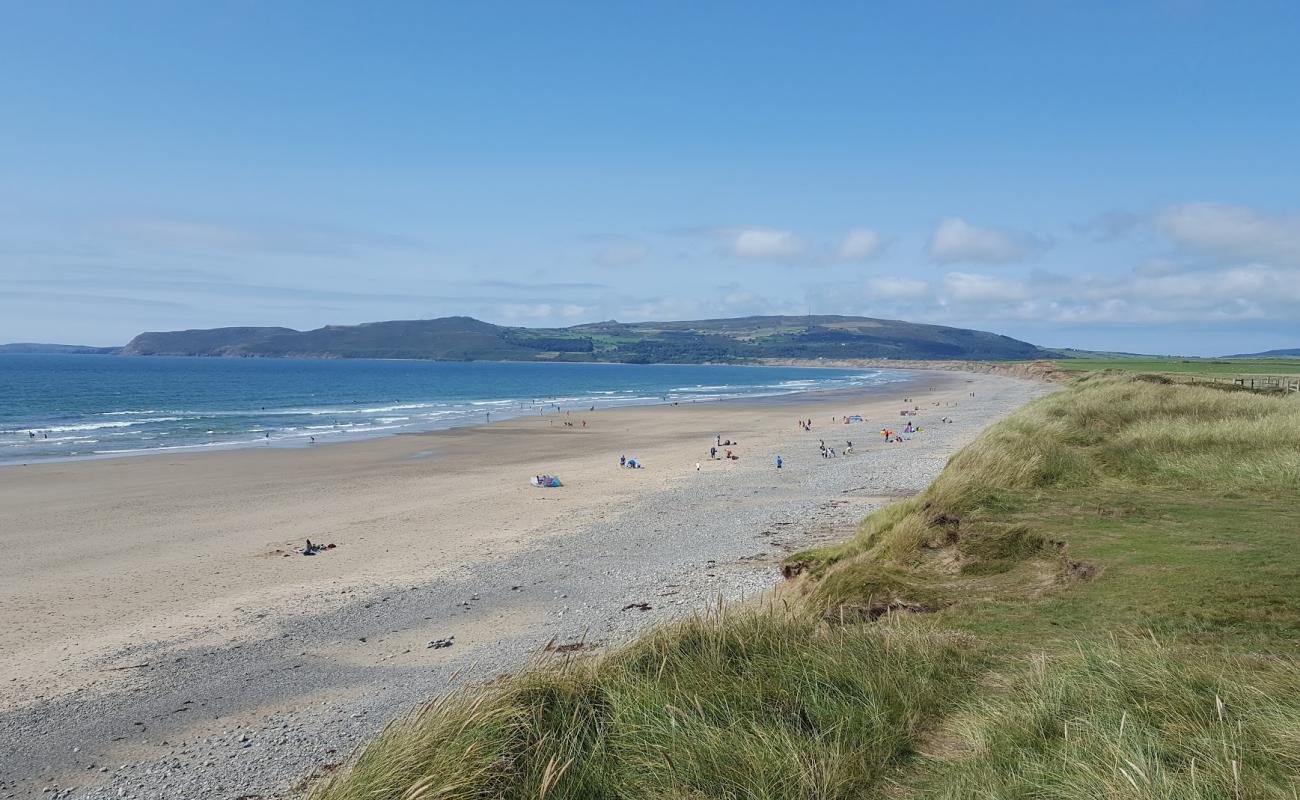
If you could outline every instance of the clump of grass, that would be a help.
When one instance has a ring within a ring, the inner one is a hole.
[[[1038,498],[1053,490],[1104,487],[1115,495],[1159,487],[1270,497],[1283,496],[1300,490],[1300,404],[1296,398],[1220,392],[1203,387],[1147,381],[1131,376],[1087,375],[1067,389],[1036,401],[989,429],[951,459],[947,468],[920,496],[892,505],[867,518],[851,541],[794,554],[786,561],[808,569],[816,581],[808,588],[817,605],[845,601],[845,580],[831,580],[835,570],[861,563],[923,569],[911,579],[914,585],[925,580],[924,553],[949,545],[960,557],[967,575],[1011,570],[1018,561],[1058,558],[1049,534],[1007,524],[1006,519],[1032,508]]]
[[[316,788],[315,800],[418,800],[422,798],[682,798],[860,798],[898,757],[908,751],[927,719],[951,704],[972,660],[954,638],[929,632],[878,626],[826,626],[795,615],[770,610],[695,619],[659,631],[604,659],[572,661],[561,669],[535,669],[491,686],[459,692],[390,727],[365,749],[349,772]]]
[[[1154,643],[1135,640],[1081,646],[1077,653],[1049,660],[1039,657],[1004,690],[981,693],[955,717],[949,736],[961,744],[941,758],[929,758],[915,765],[917,794],[931,799],[1082,797],[1151,799],[1187,798],[1294,798],[1300,773],[1300,667],[1292,660],[1244,663],[1239,659],[1197,659]]]

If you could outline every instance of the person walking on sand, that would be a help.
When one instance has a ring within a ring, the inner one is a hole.
[[[715,445],[717,446],[721,446],[721,438],[720,434],[715,434]]]
[[[710,456],[711,460],[716,460],[717,447],[710,447]]]
[[[625,454],[620,456],[619,462],[621,468],[626,466],[626,458]]]
[[[783,469],[783,461],[782,456],[778,455],[775,460],[775,465],[778,470]]]

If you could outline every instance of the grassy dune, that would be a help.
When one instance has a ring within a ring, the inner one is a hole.
[[[1300,780],[1300,514],[1300,399],[1094,374],[1022,409],[960,452],[926,492],[870,516],[850,542],[793,555],[787,565],[797,576],[781,607],[722,613],[663,629],[601,659],[573,661],[446,697],[393,726],[363,752],[350,771],[314,788],[314,798],[863,798],[1296,798]]]

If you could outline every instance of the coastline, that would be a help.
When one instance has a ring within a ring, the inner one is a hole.
[[[870,368],[867,376],[838,375],[819,381],[825,385],[810,389],[802,385],[813,381],[791,378],[768,384],[730,383],[723,376],[678,376],[659,387],[637,387],[619,390],[543,387],[561,394],[526,395],[409,396],[412,386],[393,387],[404,395],[402,400],[360,400],[340,394],[333,401],[314,397],[284,406],[240,407],[231,412],[186,405],[173,407],[153,398],[140,398],[140,406],[167,410],[136,411],[112,410],[88,411],[79,419],[34,422],[30,420],[12,422],[3,434],[55,434],[81,432],[91,432],[86,443],[55,445],[70,452],[40,452],[41,438],[32,439],[38,452],[21,454],[28,441],[0,449],[0,468],[177,454],[225,452],[248,449],[302,449],[486,424],[482,415],[488,412],[487,423],[529,416],[606,409],[796,397],[808,392],[847,387],[866,389],[913,379],[912,370]],[[206,430],[209,441],[178,442],[179,438],[163,439],[169,435],[195,436],[194,430],[157,430],[129,427],[161,422],[202,420],[215,429],[229,428],[233,420],[246,427],[219,431],[235,439],[212,438],[218,431]],[[641,366],[681,370],[743,367],[772,370],[772,364],[661,364],[639,365],[591,362],[612,368]],[[94,431],[101,428],[144,431],[143,439],[113,441],[118,447],[104,450],[104,440],[96,441]],[[351,359],[351,363],[410,363],[466,366],[466,362],[439,362],[395,359]],[[482,362],[491,367],[506,365],[533,367],[566,366],[535,362]],[[684,383],[693,380],[723,381],[718,386]],[[283,359],[298,364],[330,359]],[[796,369],[817,369],[813,366],[789,365]],[[82,359],[94,357],[73,355],[60,358]],[[589,367],[587,362],[567,366]],[[397,405],[369,407],[387,402]],[[54,397],[44,399],[55,407]]]
[[[551,418],[525,417],[484,425],[302,449],[257,449],[38,465],[7,473],[0,490],[6,561],[0,609],[11,625],[0,637],[0,748],[7,751],[24,730],[22,757],[0,774],[0,786],[123,784],[139,777],[138,765],[167,763],[172,796],[235,797],[256,789],[267,797],[339,753],[401,709],[443,688],[447,675],[476,661],[475,680],[519,665],[548,640],[619,639],[714,599],[759,592],[777,580],[773,563],[789,549],[844,535],[866,512],[924,486],[955,450],[987,424],[1047,387],[1000,377],[930,373],[876,392],[587,411],[588,428],[566,428]],[[958,421],[888,449],[875,433],[911,394],[925,410],[927,393]],[[245,765],[226,731],[257,724],[258,787],[230,784]],[[708,461],[713,432],[741,441],[739,462]],[[819,437],[838,447],[847,434],[855,438],[855,456],[824,461],[814,453]],[[567,485],[557,490],[534,489],[526,480],[538,471],[559,474]],[[293,554],[304,538],[339,546],[312,559]],[[285,720],[285,746],[262,741],[270,718]],[[829,425],[829,416],[865,412],[865,425]],[[646,462],[646,470],[617,470],[620,452]],[[87,762],[134,765],[88,777]],[[426,642],[456,634],[456,647],[430,651]],[[786,457],[787,468],[778,474],[769,461],[775,452]],[[795,417],[813,417],[813,432],[795,429]],[[241,791],[203,793],[202,785],[226,785]],[[622,607],[643,600],[654,607],[643,614]],[[670,583],[673,599],[653,600]]]

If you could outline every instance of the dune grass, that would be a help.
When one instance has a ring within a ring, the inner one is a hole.
[[[313,796],[333,800],[372,798],[653,798],[676,797],[763,798],[855,798],[874,785],[933,715],[948,707],[973,663],[958,638],[949,634],[886,627],[810,625],[796,615],[770,608],[759,612],[725,613],[669,626],[606,659],[569,661],[564,667],[539,667],[495,685],[455,693],[392,726],[367,748],[347,775],[318,787]]]
[[[454,693],[393,726],[363,752],[349,771],[313,789],[315,800],[450,798],[1075,798],[1293,798],[1300,782],[1300,517],[1300,400],[1099,373],[1015,412],[959,453],[926,492],[871,515],[848,542],[792,555],[791,607],[730,612],[666,627],[602,658],[537,668],[498,683]]]
[[[1294,661],[1266,660],[1247,664],[1194,661],[1149,639],[1134,638],[1081,646],[1077,652],[1037,659],[1010,682],[975,695],[944,731],[958,749],[941,755],[921,757],[909,770],[909,796],[955,800],[981,798],[1295,798],[1300,771],[1300,673]]]

